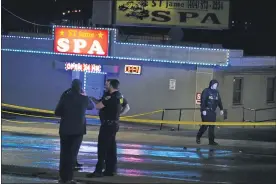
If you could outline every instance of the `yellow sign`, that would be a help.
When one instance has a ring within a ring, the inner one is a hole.
[[[229,0],[116,0],[116,24],[121,25],[139,24],[151,26],[153,25],[172,26],[177,26],[191,28],[218,29],[229,29],[229,11],[230,5]]]
[[[125,70],[124,70],[126,74],[135,74],[140,75],[141,73],[141,66],[137,65],[125,65]]]

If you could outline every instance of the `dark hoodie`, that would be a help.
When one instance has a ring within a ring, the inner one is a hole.
[[[62,95],[58,104],[55,110],[55,115],[61,117],[59,131],[60,135],[82,135],[86,133],[86,122],[85,113],[87,109],[92,111],[93,107],[93,104],[90,99],[86,96],[84,96],[81,94],[81,81],[76,79],[71,82],[73,83],[72,84],[70,90],[66,90]]]
[[[223,110],[223,108],[220,95],[218,91],[219,90],[211,89],[211,86],[216,83],[219,85],[218,81],[214,79],[215,80],[211,80],[209,84],[209,87],[204,89],[201,95],[201,111],[216,111],[216,110],[219,105],[220,110]]]

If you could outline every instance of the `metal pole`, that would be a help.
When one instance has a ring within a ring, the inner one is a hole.
[[[244,118],[245,114],[245,109],[246,108],[242,107],[242,114],[243,118],[242,116],[242,121],[245,122],[245,116]],[[244,126],[243,127],[244,129]]]
[[[163,108],[161,120],[163,121],[164,119],[165,108],[164,110]],[[162,130],[163,123],[161,123],[160,126],[160,130]]]
[[[182,109],[180,109],[179,114],[179,121],[181,121]],[[178,124],[178,132],[180,129],[180,124]]]
[[[257,113],[256,112],[258,111],[254,110],[254,122],[256,122],[256,117]],[[255,129],[255,124],[254,127]]]
[[[242,117],[243,115],[242,121],[245,122],[245,117],[244,119],[245,113],[245,109],[246,108],[242,107]]]

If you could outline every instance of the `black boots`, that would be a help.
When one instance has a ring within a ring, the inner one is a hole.
[[[213,146],[217,146],[218,144],[218,143],[212,140],[209,140],[209,145]],[[197,144],[201,144],[201,141],[199,137],[196,137],[196,142]]]
[[[209,141],[209,145],[216,146],[218,145],[218,143],[214,141]]]
[[[201,141],[199,137],[196,138],[196,143],[199,144],[201,143]]]

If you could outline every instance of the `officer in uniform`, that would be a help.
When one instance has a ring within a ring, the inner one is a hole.
[[[117,155],[116,134],[119,129],[119,118],[122,110],[123,98],[121,94],[118,90],[119,85],[119,81],[116,79],[111,79],[106,82],[106,90],[108,92],[102,101],[96,103],[96,108],[100,110],[103,109],[102,114],[102,118],[100,115],[101,125],[100,130],[98,138],[98,160],[95,171],[92,173],[87,175],[87,177],[96,177],[109,176],[113,176],[116,171]],[[102,171],[105,163],[106,167],[104,174]]]
[[[201,114],[202,122],[216,122],[216,110],[218,106],[220,109],[220,114],[223,115],[224,113],[221,98],[219,93],[217,89],[218,85],[219,84],[217,80],[211,80],[208,88],[204,89],[201,95]],[[209,129],[208,131],[209,141],[209,145],[217,145],[219,144],[214,141],[215,137],[214,132],[215,126],[213,125],[202,125],[199,130],[197,134],[196,140],[197,144],[201,143],[200,139],[206,130]]]
[[[103,95],[101,99],[96,99],[95,97],[91,97],[92,101],[96,104],[105,99],[105,97],[109,96],[109,93],[107,87],[108,89],[109,83],[111,79],[107,79],[105,85],[105,90]],[[126,114],[130,109],[130,107],[127,101],[123,96],[122,94],[123,100],[123,102],[121,112],[120,114],[121,116]],[[101,123],[104,117],[104,108],[103,108],[99,110],[99,116],[101,121]]]
[[[108,88],[110,84],[111,79],[107,79],[105,85],[105,90],[103,95],[101,99],[97,99],[93,97],[91,97],[92,101],[96,104],[102,101],[108,96],[110,96],[108,89]],[[115,160],[115,164],[113,174],[114,175],[117,171],[117,149],[113,149],[107,153],[107,158],[112,158]],[[122,94],[123,99],[122,108],[120,114],[120,116],[125,115],[130,109],[130,107],[126,99],[125,99]],[[106,108],[103,108],[99,110],[99,116],[101,123],[104,122],[104,109]],[[98,139],[98,141],[104,132],[102,131],[105,129],[100,129]],[[98,151],[100,150],[99,147],[100,144],[98,144]],[[111,146],[116,147],[116,145],[113,145]],[[116,144],[116,142],[114,142],[112,143]],[[105,165],[103,167],[105,170]],[[109,173],[109,175],[113,175],[112,174]],[[107,174],[105,171],[104,174]],[[100,155],[99,151],[98,154],[99,155]]]

